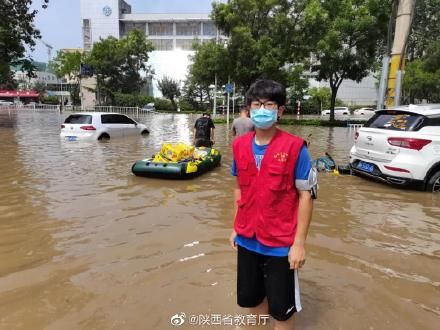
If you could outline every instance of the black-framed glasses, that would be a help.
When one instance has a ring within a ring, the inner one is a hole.
[[[252,101],[250,106],[252,110],[253,109],[258,109],[262,107],[260,106],[264,106],[265,109],[277,109],[277,103],[273,101],[267,101],[263,102],[256,100],[254,101]]]

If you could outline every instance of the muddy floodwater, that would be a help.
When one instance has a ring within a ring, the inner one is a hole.
[[[216,125],[216,146],[223,155],[221,167],[190,181],[168,181],[136,177],[131,174],[131,166],[135,160],[149,157],[158,150],[163,141],[189,141],[196,116],[149,114],[139,118],[151,131],[151,135],[100,142],[66,142],[59,139],[59,126],[67,114],[0,111],[0,329],[172,329],[171,316],[178,315],[184,322],[180,328],[216,328],[235,329],[227,321],[241,315],[250,320],[245,310],[238,308],[235,301],[235,253],[228,244],[233,218],[232,189],[235,181],[229,174],[231,151],[226,125]],[[320,173],[320,189],[307,244],[307,262],[299,274],[303,311],[297,315],[297,329],[323,330],[336,329],[440,329],[440,195],[396,189],[360,178]],[[311,136],[311,155],[321,157],[327,150],[339,163],[346,164],[354,132],[345,128],[299,127],[285,126],[287,130],[303,137]],[[211,325],[200,325],[200,315],[210,318]]]

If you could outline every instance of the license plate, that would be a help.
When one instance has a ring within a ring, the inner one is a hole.
[[[374,171],[374,165],[372,164],[361,161],[360,160],[356,167],[361,170],[366,172],[371,173]]]
[[[66,136],[66,139],[69,141],[76,141],[77,137],[75,136]]]

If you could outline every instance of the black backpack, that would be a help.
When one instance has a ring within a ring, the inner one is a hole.
[[[203,117],[201,118],[199,118],[196,122],[196,138],[200,138],[209,139],[210,137],[210,131],[209,122],[209,118]]]

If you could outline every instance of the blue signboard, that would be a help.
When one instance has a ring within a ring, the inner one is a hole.
[[[228,93],[232,93],[233,91],[233,84],[228,83],[228,84],[225,85],[225,92]]]

